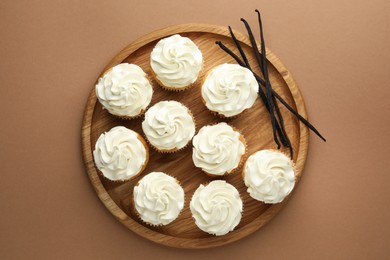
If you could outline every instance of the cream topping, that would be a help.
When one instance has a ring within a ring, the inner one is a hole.
[[[176,179],[162,172],[151,172],[142,178],[134,188],[134,205],[140,216],[143,221],[155,225],[167,225],[177,218],[184,206],[184,191]]]
[[[243,204],[238,191],[235,187],[223,180],[216,180],[211,182],[206,186],[200,185],[192,197],[190,204],[190,209],[193,217],[194,217],[196,225],[205,232],[219,236],[224,235],[233,230],[239,223],[241,219],[241,214],[243,210]]]
[[[101,134],[96,143],[93,154],[96,167],[101,171],[106,178],[115,181],[120,180],[122,181],[127,180],[138,174],[147,162],[147,149],[144,144],[139,140],[143,138],[139,134],[122,126],[118,126],[113,128],[109,131]]]
[[[150,58],[151,67],[159,81],[165,86],[175,88],[182,88],[190,85],[196,81],[203,62],[202,54],[193,41],[186,37],[176,34],[159,41],[151,52],[151,60]]]
[[[238,166],[242,157],[245,153],[245,144],[240,139],[241,134],[233,129],[233,128],[224,122],[215,125],[202,127],[198,133],[193,139],[193,153],[192,157],[195,165],[207,173],[215,175],[222,175],[230,172]]]
[[[123,63],[113,67],[100,78],[96,86],[96,95],[99,101],[105,109],[106,109],[112,114],[119,116],[128,116],[133,117],[139,115],[150,104],[153,92],[152,86],[148,80],[144,71],[138,66],[133,64]]]
[[[272,204],[281,202],[293,190],[295,183],[295,179],[294,168],[290,159],[284,154],[280,152],[271,150],[261,150],[250,156],[247,161],[244,170],[244,180],[245,184],[248,188],[247,190],[251,197],[257,200]]]
[[[222,64],[213,69],[208,75],[202,86],[202,96],[208,109],[218,113],[226,117],[231,117],[239,114],[253,105],[257,97],[258,89],[258,84],[252,72],[248,69],[236,64]]]
[[[145,118],[142,124],[143,130],[149,142],[159,150],[165,150],[180,149],[186,146],[187,143],[191,140],[195,133],[195,124],[192,116],[188,108],[176,101],[160,101],[151,107],[145,114]]]

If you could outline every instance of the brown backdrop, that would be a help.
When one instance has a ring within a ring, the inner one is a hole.
[[[92,259],[142,259],[156,257],[174,259],[229,259],[233,256],[251,259],[279,258],[308,259],[353,258],[364,259],[390,258],[390,212],[388,200],[390,196],[390,136],[390,87],[388,82],[390,55],[390,2],[386,0],[358,1],[314,1],[310,0],[284,1],[203,1],[85,1],[21,1],[2,0],[0,4],[0,168],[1,175],[0,259]],[[139,237],[117,222],[98,199],[89,182],[82,163],[80,133],[83,111],[89,93],[98,75],[111,58],[124,47],[141,35],[169,25],[193,22],[227,25],[245,31],[238,18],[245,17],[252,23],[256,23],[255,8],[262,10],[268,46],[287,66],[300,86],[311,120],[329,140],[326,144],[312,134],[310,138],[309,155],[301,182],[285,208],[265,227],[246,238],[224,247],[197,251],[172,249],[155,244]]]

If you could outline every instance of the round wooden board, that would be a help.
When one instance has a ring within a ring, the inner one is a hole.
[[[218,237],[210,235],[197,228],[191,216],[189,208],[189,203],[193,193],[198,186],[213,180],[195,167],[192,161],[192,149],[191,144],[179,152],[171,154],[160,154],[150,148],[150,160],[144,172],[134,180],[122,183],[109,181],[100,175],[94,165],[92,152],[96,141],[100,134],[117,125],[123,125],[144,135],[141,126],[143,118],[128,120],[117,119],[103,110],[95,95],[95,87],[91,85],[92,89],[86,107],[82,127],[82,148],[84,161],[89,178],[98,196],[110,212],[123,224],[138,235],[163,245],[181,248],[207,248],[219,246],[233,242],[250,234],[257,230],[274,217],[286,202],[288,197],[281,203],[273,205],[268,205],[252,199],[248,194],[240,173],[221,178],[233,185],[238,189],[244,202],[244,212],[240,224],[231,232],[223,236]],[[125,62],[137,64],[150,76],[149,60],[150,52],[159,39],[178,33],[192,39],[202,51],[204,59],[204,71],[197,82],[191,89],[181,92],[169,92],[161,89],[156,82],[152,82],[154,89],[152,105],[161,100],[177,100],[189,107],[195,117],[198,131],[202,126],[223,121],[227,122],[240,130],[245,137],[248,145],[248,156],[258,150],[267,148],[276,149],[272,134],[272,129],[268,113],[259,97],[253,107],[236,119],[222,120],[212,115],[206,108],[200,98],[200,82],[207,71],[217,65],[224,63],[236,63],[215,44],[215,40],[220,40],[233,50],[236,50],[228,32],[227,28],[211,25],[195,24],[186,24],[174,26],[156,31],[139,38],[116,55],[103,71],[101,75],[110,68],[120,63]],[[131,205],[134,183],[151,171],[163,171],[177,178],[183,186],[186,196],[185,206],[180,216],[169,225],[161,227],[152,227],[144,224],[136,215]],[[268,50],[267,55],[271,83],[274,89],[294,108],[303,116],[307,118],[305,106],[299,89],[288,71],[275,55]],[[283,105],[279,104],[285,123],[285,127],[293,146],[296,169],[297,183],[301,176],[307,155],[309,133],[307,128],[294,117]],[[240,33],[235,32],[255,70],[261,75],[255,61],[248,38]]]

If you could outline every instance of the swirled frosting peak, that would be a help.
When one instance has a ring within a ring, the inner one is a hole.
[[[242,156],[245,154],[246,148],[240,133],[224,122],[215,125],[202,127],[193,139],[193,153],[192,157],[195,165],[207,173],[214,175],[223,175],[230,172],[239,166]]]
[[[123,63],[113,67],[100,78],[96,86],[96,95],[99,101],[105,109],[107,109],[111,114],[126,117],[135,117],[142,113],[150,103],[152,97],[153,91],[152,87],[146,76],[145,72],[138,66],[133,64]]]
[[[101,134],[96,143],[93,154],[96,167],[101,171],[106,178],[115,181],[125,181],[139,174],[146,165],[148,160],[147,149],[148,149],[144,140],[139,134],[122,126],[113,127],[110,131]]]
[[[258,84],[252,72],[248,69],[236,64],[222,64],[213,69],[206,78],[202,86],[201,95],[208,109],[221,115],[227,117],[236,116],[253,105],[257,97],[258,89]]]
[[[143,130],[149,142],[156,148],[161,151],[175,151],[185,147],[195,134],[195,124],[191,113],[187,107],[176,101],[160,101],[151,107],[145,114],[145,118],[142,124]]]
[[[184,191],[176,179],[162,172],[152,172],[143,177],[134,188],[134,205],[141,219],[145,222],[154,225],[167,225],[177,218],[184,206]]]
[[[203,61],[202,53],[195,44],[195,43],[188,38],[176,34],[160,40],[151,52],[151,57],[150,61],[151,67],[158,81],[160,81],[164,86],[179,89],[190,85],[195,82],[201,69]]]
[[[216,180],[211,182],[206,186],[200,185],[192,197],[190,204],[190,209],[196,225],[205,232],[219,236],[224,235],[233,230],[240,222],[243,209],[243,204],[238,191],[235,187],[223,180]]]
[[[247,161],[244,168],[244,180],[245,184],[248,188],[247,190],[251,197],[257,200],[272,204],[281,202],[293,190],[295,183],[294,167],[290,159],[284,154],[280,152],[272,150],[261,150],[250,156]]]

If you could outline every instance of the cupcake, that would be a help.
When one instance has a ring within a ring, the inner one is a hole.
[[[243,171],[243,176],[245,184],[248,188],[247,191],[252,198],[268,204],[275,204],[283,201],[286,196],[288,196],[293,189],[295,184],[294,164],[286,155],[278,151],[272,150],[260,150],[250,156],[246,162]]]
[[[182,104],[176,101],[160,101],[151,107],[145,114],[144,120],[142,124],[142,128],[148,141],[157,151],[165,153],[178,151],[186,146],[195,134],[195,125],[193,117],[189,109]]]
[[[202,53],[198,48],[193,41],[186,37],[176,34],[160,40],[152,50],[150,58],[151,72],[157,82],[164,88],[168,90],[178,91],[183,90],[191,86],[197,79],[202,67],[203,61]]]
[[[208,176],[222,176],[233,172],[241,166],[244,160],[246,149],[246,143],[244,138],[241,134],[226,123],[222,122],[215,125],[202,127],[193,139],[193,151],[192,158],[195,166],[202,169]]]
[[[98,81],[96,85],[96,95],[103,108],[113,115],[122,118],[129,119],[137,117],[143,114],[149,104],[150,104],[153,92],[152,86],[148,80],[144,71],[138,66],[133,64],[123,63],[115,66],[105,73]]]
[[[215,180],[206,185],[200,185],[195,192],[190,203],[190,209],[196,225],[203,231],[218,236],[222,236],[233,230],[240,222],[243,210],[243,204],[238,191],[235,187],[223,180]]]
[[[179,215],[184,206],[184,202],[185,198],[184,191],[176,179],[162,172],[151,172],[145,176],[134,186],[133,197],[134,206],[141,220],[150,225],[167,225],[176,219]]]
[[[145,168],[149,159],[149,151],[146,143],[142,136],[135,132],[122,126],[118,126],[113,128],[109,131],[101,134],[96,142],[94,152],[93,150],[94,161],[97,168],[102,174],[106,178],[112,181],[126,181],[131,179],[140,174]]]
[[[209,72],[204,81],[201,88],[201,94],[203,101],[208,109],[215,114],[221,117],[226,118],[238,116],[240,114],[245,110],[251,108],[255,102],[258,94],[258,90],[259,86],[252,72],[248,69],[236,64],[223,64],[216,67]]]

